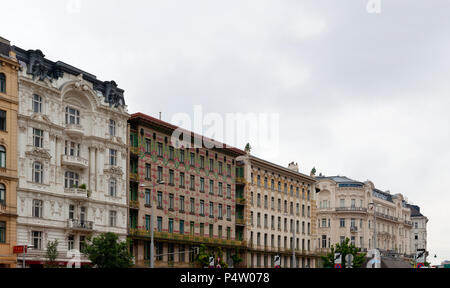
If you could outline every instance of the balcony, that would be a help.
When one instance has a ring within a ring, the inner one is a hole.
[[[64,131],[69,135],[77,137],[81,137],[84,135],[84,131],[82,126],[77,124],[66,124],[65,129]]]
[[[244,184],[245,186],[246,182],[246,181],[244,177],[236,177],[236,184]]]
[[[85,189],[77,188],[66,188],[64,191],[65,194],[72,198],[79,199],[85,199],[89,198],[90,194],[90,191]]]
[[[82,221],[75,219],[69,219],[68,222],[68,228],[73,230],[82,231],[91,231],[95,228],[92,227],[94,226],[92,221]]]
[[[411,226],[413,226],[413,222],[405,220],[405,222],[404,220],[405,225],[413,227]]]
[[[61,155],[61,161],[62,165],[67,165],[65,166],[80,168],[84,169],[88,168],[89,164],[88,160],[85,159],[81,157],[75,156],[65,155]]]
[[[358,227],[357,226],[354,226],[350,227],[350,232],[353,233],[357,233],[358,231]]]
[[[139,155],[140,154],[139,147],[130,147],[130,153],[135,155]]]
[[[398,220],[398,218],[396,217],[391,216],[378,212],[376,212],[376,216],[377,218],[381,218],[383,219],[392,221],[397,222]]]
[[[129,175],[130,180],[135,182],[139,182],[139,174],[137,173],[130,173],[130,177]]]
[[[236,225],[245,226],[245,220],[242,218],[236,218]]]
[[[367,213],[368,208],[358,207],[336,207],[336,212],[350,212],[363,213]]]
[[[236,204],[241,205],[245,205],[246,200],[245,199],[241,197],[237,197],[236,200]]]
[[[130,200],[129,205],[130,208],[135,209],[139,209],[140,205],[139,201],[137,200]]]
[[[181,234],[164,232],[155,232],[154,235],[155,239],[162,240],[167,240],[187,242],[191,242],[199,244],[209,244],[225,246],[238,246],[236,247],[246,246],[246,242],[244,241],[229,240],[223,239],[213,238],[202,236],[194,236],[185,234]],[[130,236],[149,238],[151,238],[151,231],[140,229],[130,229]]]

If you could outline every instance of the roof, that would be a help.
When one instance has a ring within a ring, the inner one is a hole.
[[[224,150],[228,152],[233,154],[235,157],[244,155],[247,153],[242,150],[220,142],[214,140],[188,130],[158,119],[143,113],[139,112],[131,115],[129,122],[137,121],[141,120],[149,124],[158,128],[166,129],[168,134],[180,128],[184,133],[190,134],[197,139],[202,139],[203,141],[202,143],[206,142],[213,143],[215,147],[223,147],[221,148],[215,148],[218,150]]]
[[[307,175],[288,168],[282,166],[268,161],[257,157],[252,155],[250,155],[250,160],[258,161],[259,162],[263,164],[271,166],[275,168],[294,175],[298,177],[299,176],[308,180],[315,182],[317,181],[316,179],[312,177]]]
[[[421,217],[425,216],[420,212],[420,207],[415,205],[411,205],[407,204],[407,207],[411,209],[411,217]]]
[[[104,98],[105,102],[115,106],[125,106],[124,94],[124,90],[118,87],[118,85],[113,81],[99,81],[96,76],[79,69],[60,61],[54,62],[46,58],[42,51],[38,50],[25,50],[16,46],[12,46],[12,50],[16,53],[17,60],[26,63],[27,67],[27,74],[32,75],[33,79],[37,78],[42,81],[46,79],[52,80],[56,80],[64,76],[64,72],[76,76],[83,75],[83,79],[93,84],[93,91],[101,92]]]
[[[364,184],[364,183],[351,179],[345,176],[319,176],[315,178],[318,179],[328,179],[333,181],[339,184],[340,183],[351,183],[360,184]]]

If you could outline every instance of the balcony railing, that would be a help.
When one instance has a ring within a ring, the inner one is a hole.
[[[236,183],[239,184],[246,184],[246,181],[244,177],[236,177]]]
[[[130,153],[137,155],[139,155],[139,147],[130,147]]]
[[[357,233],[358,231],[358,227],[357,226],[354,226],[350,227],[350,232],[353,233]]]
[[[90,193],[89,194],[89,190],[78,188],[65,188],[64,193],[69,195],[71,197],[79,199],[87,199]]]
[[[93,230],[94,223],[91,221],[82,221],[75,219],[69,219],[68,222],[68,228],[74,229],[77,230]]]
[[[397,222],[398,220],[398,218],[396,217],[391,216],[378,212],[376,212],[376,217],[382,218],[388,220],[389,220]]]
[[[223,239],[213,238],[201,236],[195,236],[182,234],[163,232],[155,232],[154,235],[155,239],[180,241],[193,242],[200,244],[211,244],[231,246],[246,246],[246,242],[244,241],[229,240]],[[140,229],[130,229],[130,235],[133,236],[151,238],[151,231],[144,230]]]
[[[88,160],[85,159],[81,157],[75,156],[65,155],[61,155],[61,162],[63,165],[72,166],[80,168],[88,168],[89,164]]]
[[[336,207],[336,212],[357,212],[366,213],[368,209],[367,208],[359,207]]]
[[[130,173],[130,177],[129,175],[130,180],[137,182],[139,182],[139,174],[137,173]]]
[[[404,223],[409,226],[413,226],[413,222],[411,221],[409,221],[405,220]]]
[[[241,197],[237,197],[236,200],[236,204],[239,204],[244,205],[246,201],[245,199]]]
[[[242,218],[236,218],[236,224],[239,225],[245,225],[245,220]]]
[[[130,200],[129,205],[130,208],[138,209],[140,208],[140,204],[138,200]]]

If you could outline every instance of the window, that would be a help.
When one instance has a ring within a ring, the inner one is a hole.
[[[145,189],[145,204],[147,205],[151,205],[151,193],[149,189]]]
[[[157,208],[161,209],[163,208],[162,205],[162,192],[158,191],[157,198]]]
[[[341,208],[345,208],[345,199],[340,199],[340,206]]]
[[[6,190],[5,185],[1,184],[0,185],[0,205],[6,205]]]
[[[2,93],[6,93],[6,78],[5,74],[1,73],[0,74],[0,92]]]
[[[227,184],[227,198],[231,199],[231,185]]]
[[[185,151],[184,150],[180,150],[180,162],[183,163],[185,162]]]
[[[65,123],[67,124],[71,124],[80,125],[80,114],[79,110],[70,107],[66,107],[65,112],[66,110],[65,117]]]
[[[200,200],[200,215],[203,216],[204,216],[204,212],[205,214],[204,209],[204,200]]]
[[[42,130],[33,128],[33,146],[35,147],[42,148],[43,146],[43,132]]]
[[[231,221],[231,206],[227,206],[227,220]]]
[[[191,166],[195,166],[195,154],[194,153],[190,153],[190,164]]]
[[[175,186],[174,185],[174,170],[169,170],[169,185]]]
[[[74,235],[69,235],[68,238],[68,249],[69,251],[74,249]]]
[[[223,173],[223,166],[222,162],[219,162],[219,167],[218,171],[219,175],[222,175]]]
[[[345,227],[345,220],[346,219],[342,218],[340,220],[340,227]]]
[[[42,249],[42,232],[40,231],[32,231],[32,239],[33,249],[40,250]]]
[[[147,180],[151,179],[151,165],[146,163],[145,166],[145,179]]]
[[[65,141],[65,152],[64,150],[65,155],[72,156],[80,156],[81,146],[81,145],[74,142]],[[43,146],[41,143],[41,147]],[[35,145],[36,147],[36,144]]]
[[[180,196],[180,212],[184,212],[185,208],[185,198],[184,196]]]
[[[230,240],[231,238],[231,227],[227,227],[227,240]]]
[[[33,217],[40,218],[42,218],[43,214],[42,216],[43,201],[41,200],[33,200]]]
[[[200,192],[205,192],[205,187],[204,178],[201,177],[200,180]],[[191,188],[192,190],[192,186],[191,184]]]
[[[223,234],[222,230],[223,232],[223,228],[220,224],[218,227],[218,238],[221,239],[222,239],[223,235],[221,234]]]
[[[185,187],[185,174],[182,172],[180,172],[180,187],[183,188]]]
[[[195,177],[196,176],[192,175],[190,177],[190,190],[195,190]]]
[[[209,189],[210,190],[209,192],[212,196],[214,193],[214,181],[212,180],[210,180],[210,184]]]
[[[117,212],[115,211],[110,211],[109,216],[109,223],[111,227],[115,227],[116,225],[116,218]]]
[[[214,171],[214,160],[212,159],[208,159],[210,160],[209,163],[210,161],[209,166],[209,171],[212,172]]]
[[[184,220],[180,220],[179,225],[179,233],[183,235],[184,233]]]
[[[223,206],[222,204],[218,204],[218,218],[221,219],[223,218]]]
[[[157,174],[157,180],[158,182],[162,182],[163,180],[163,169],[162,167],[158,167]]]
[[[0,130],[5,131],[6,131],[6,111],[0,110]]]
[[[110,159],[109,164],[114,166],[117,165],[117,150],[111,149],[110,148],[109,159]]]
[[[229,164],[227,164],[227,176],[231,177],[231,165]]]
[[[33,112],[36,113],[41,113],[42,111],[42,97],[38,95],[34,94],[32,100],[32,104]]]
[[[0,243],[6,243],[6,222],[0,221]]]
[[[79,174],[74,172],[67,171],[66,173],[65,171],[65,188],[77,188],[79,184]]]
[[[209,227],[209,237],[212,238],[213,238],[214,234],[213,231],[214,233],[214,228],[213,224],[210,224]]]
[[[146,144],[144,145],[146,145],[145,147],[146,149],[145,148],[146,153],[150,153],[151,151],[151,140],[149,139],[145,139]]]
[[[204,156],[200,156],[200,169],[204,169],[205,164],[205,160]]]
[[[200,223],[200,236],[204,236],[204,223]]]
[[[209,214],[210,218],[214,218],[214,203],[212,202],[210,202],[209,206],[210,204],[210,212]]]
[[[69,219],[73,220],[74,219],[75,211],[75,206],[73,205],[69,205]]]
[[[191,221],[190,224],[190,235],[195,235],[195,223]]]
[[[162,217],[158,216],[160,217],[157,217],[157,231],[160,232],[162,231]]]
[[[171,218],[169,218],[168,227],[168,231],[169,233],[173,233],[173,219]]]
[[[157,154],[159,157],[163,157],[163,144],[158,142],[157,147]]]
[[[151,227],[151,216],[149,215],[145,215],[145,227],[147,231],[149,231]]]
[[[355,199],[351,199],[351,208],[355,208],[356,206],[356,200]]]
[[[194,214],[195,212],[195,200],[196,199],[192,198],[190,200],[190,210],[191,214]]]
[[[115,136],[116,124],[114,120],[110,119],[109,122],[109,132],[110,136]]]
[[[0,146],[0,168],[6,168],[6,150],[4,146]]]
[[[172,211],[174,210],[174,194],[169,194],[169,210]]]
[[[174,147],[170,146],[169,149],[169,160],[174,160]]]
[[[110,178],[109,181],[109,196],[116,197],[117,195],[117,182],[115,178]]]
[[[223,184],[220,182],[219,181],[218,188],[218,194],[219,196],[223,196]]]

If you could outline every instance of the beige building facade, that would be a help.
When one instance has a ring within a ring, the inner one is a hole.
[[[13,253],[13,248],[16,244],[17,201],[16,190],[18,180],[17,169],[17,123],[18,101],[18,71],[20,67],[8,41],[0,37],[0,268],[5,267],[11,268],[16,267],[16,257]]]
[[[411,255],[413,251],[410,240],[413,224],[411,220],[411,211],[406,202],[403,195],[399,194],[393,195],[375,188],[373,182],[359,182],[343,176],[325,177],[320,175],[317,179],[317,186],[320,191],[317,195],[317,216],[318,234],[317,243],[322,252],[327,252],[332,246],[349,238],[354,245],[365,251],[376,248],[386,253],[396,253],[402,255]]]
[[[269,268],[274,267],[274,256],[279,255],[281,260],[280,267],[285,268],[295,267],[300,268],[315,268],[318,262],[315,243],[316,227],[315,179],[299,172],[298,165],[292,163],[286,168],[253,156],[249,154],[237,158],[238,168],[237,189],[244,201],[239,201],[241,208],[237,207],[237,217],[244,217],[242,224],[247,245],[246,262],[246,267]],[[293,255],[295,249],[295,263],[292,262]]]
[[[411,210],[411,220],[413,223],[413,227],[411,233],[411,246],[413,250],[421,249],[425,249],[427,252],[427,230],[428,218],[422,214],[419,206],[413,205],[408,205]]]

